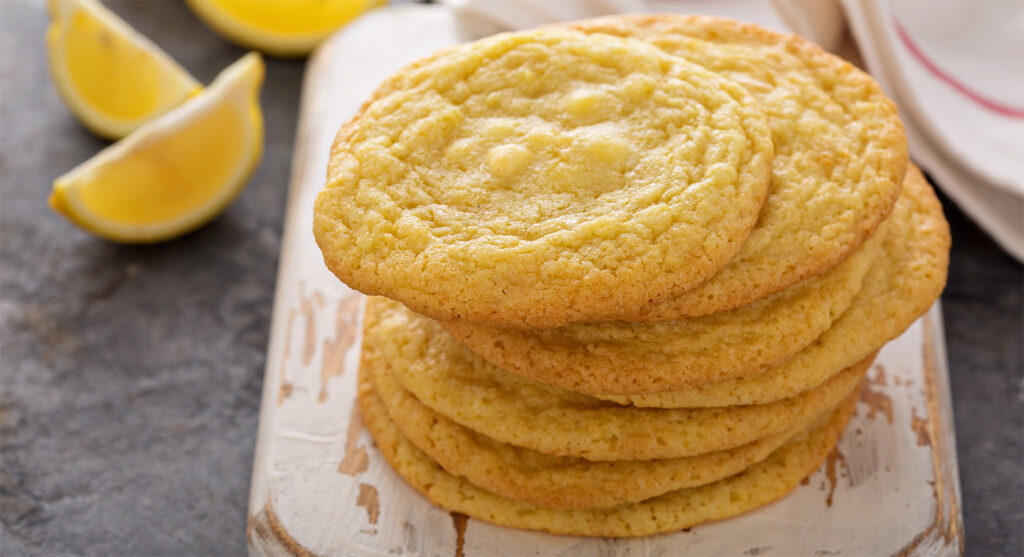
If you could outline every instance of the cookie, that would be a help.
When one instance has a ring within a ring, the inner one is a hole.
[[[867,368],[847,368],[817,388],[771,404],[739,407],[695,409],[656,409],[627,407],[578,393],[536,383],[502,371],[465,349],[434,321],[414,313],[393,301],[377,297],[368,299],[363,337],[395,374],[400,383],[422,403],[451,420],[496,440],[557,456],[574,456],[594,461],[639,460],[688,456],[733,448],[779,432],[834,405],[853,390]]]
[[[533,31],[498,35],[444,51],[393,76],[338,133],[331,154],[327,183],[315,202],[314,232],[328,267],[346,284],[365,293],[386,295],[430,317],[518,327],[549,327],[623,315],[691,288],[710,278],[739,250],[755,222],[769,183],[773,148],[765,114],[740,84],[639,41],[567,31]]]
[[[509,372],[536,381],[591,395],[613,394],[618,395],[681,390],[733,378],[759,374],[782,362],[817,339],[851,304],[882,245],[884,230],[880,228],[878,233],[843,262],[827,272],[792,286],[776,294],[730,311],[679,320],[653,323],[610,322],[574,324],[554,329],[515,329],[487,327],[460,322],[441,322],[442,326],[456,339],[478,355]]]
[[[675,490],[703,485],[737,473],[762,460],[784,443],[808,427],[813,419],[801,420],[782,432],[732,449],[687,457],[646,461],[591,462],[583,459],[553,456],[495,441],[449,420],[425,406],[401,386],[376,353],[370,348],[363,351],[359,373],[372,376],[376,393],[386,406],[388,414],[405,438],[453,475],[464,477],[475,485],[493,493],[542,507],[569,509],[604,508],[641,501]]]
[[[358,403],[364,421],[382,455],[406,482],[434,503],[446,509],[500,525],[574,535],[619,537],[647,535],[680,530],[705,522],[727,518],[749,511],[778,499],[796,488],[800,481],[815,470],[834,447],[854,410],[858,392],[848,395],[826,422],[789,441],[765,460],[748,468],[742,473],[702,486],[674,491],[645,501],[596,510],[560,510],[543,508],[493,494],[447,472],[406,439],[388,416],[385,406],[377,396],[366,374],[361,374],[358,396]]]
[[[672,408],[726,406],[745,404],[763,404],[790,397],[821,384],[832,375],[831,370],[839,369],[863,358],[903,332],[939,298],[946,281],[950,243],[949,228],[934,192],[917,167],[912,165],[907,173],[901,197],[891,217],[883,247],[854,302],[819,339],[784,363],[759,375],[709,384],[690,390],[644,395],[602,397],[622,403],[648,407]]]
[[[750,24],[717,17],[666,15],[625,15],[583,21],[563,26],[595,34],[622,36],[642,40],[742,84],[758,100],[768,116],[775,150],[771,185],[758,222],[740,252],[709,282],[667,301],[650,304],[630,320],[659,321],[725,311],[759,299],[818,274],[846,258],[886,217],[896,201],[908,160],[906,141],[896,108],[872,78],[845,61],[796,36],[778,33]]]

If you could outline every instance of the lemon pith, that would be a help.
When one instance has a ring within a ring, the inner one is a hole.
[[[369,9],[383,4],[385,0],[292,0],[285,2],[278,0],[187,0],[187,3],[200,18],[213,29],[235,43],[277,56],[289,57],[305,55],[336,29],[348,23]]]
[[[203,88],[192,76],[158,47],[94,0],[54,0],[50,5],[52,22],[47,32],[47,43],[51,73],[61,99],[86,127],[98,135],[111,139],[120,139],[146,122],[174,108]]]
[[[56,180],[49,201],[51,207],[83,228],[114,241],[130,243],[154,242],[178,236],[196,228],[219,214],[242,190],[262,153],[263,123],[257,98],[264,73],[262,61],[257,54],[249,54],[222,72],[209,89],[179,108],[148,124]]]

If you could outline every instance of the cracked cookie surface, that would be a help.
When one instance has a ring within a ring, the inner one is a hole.
[[[706,485],[674,491],[640,502],[621,505],[607,509],[571,510],[543,508],[491,493],[447,472],[405,438],[388,415],[386,407],[374,391],[368,374],[361,373],[358,390],[358,403],[362,417],[380,452],[396,472],[416,490],[441,507],[500,525],[574,535],[624,537],[675,531],[706,522],[731,517],[764,505],[787,494],[820,465],[838,441],[856,407],[859,389],[844,398],[824,423],[819,423],[785,444],[765,459],[740,473]]]
[[[533,382],[506,372],[476,356],[448,335],[436,322],[412,312],[396,302],[375,296],[367,301],[364,329],[365,343],[373,346],[401,384],[425,405],[453,421],[496,440],[557,456],[574,456],[593,461],[638,460],[681,457],[729,449],[783,431],[795,423],[833,406],[852,391],[866,372],[866,366],[849,366],[816,388],[774,403],[724,408],[670,409],[628,407],[582,394]]]
[[[864,281],[864,285],[848,309],[814,342],[785,362],[761,374],[704,385],[689,390],[626,396],[601,396],[621,403],[649,407],[675,408],[728,406],[746,404],[762,404],[792,396],[825,382],[839,369],[870,354],[901,334],[934,303],[941,293],[946,281],[951,239],[948,224],[933,190],[916,166],[911,165],[905,180],[901,196],[889,220],[887,234],[880,253]]]
[[[682,390],[734,378],[757,375],[783,362],[816,340],[852,304],[885,238],[884,227],[843,262],[826,272],[755,302],[726,312],[657,323],[606,322],[573,324],[557,328],[525,330],[481,326],[460,322],[440,322],[449,333],[473,352],[505,370],[528,379],[591,395],[621,395]]]
[[[820,273],[838,263],[869,237],[894,207],[908,162],[906,139],[895,107],[874,79],[843,60],[794,35],[773,32],[751,24],[710,16],[681,16],[664,14],[614,16],[555,26],[551,29],[571,28],[595,34],[620,36],[644,41],[742,84],[760,103],[767,115],[775,151],[770,189],[758,221],[742,249],[713,279],[671,299],[650,304],[628,320],[659,321],[724,311],[757,300]]]
[[[755,222],[768,187],[773,149],[766,117],[758,102],[736,82],[640,41],[551,30],[503,34],[441,52],[415,64],[388,80],[336,136],[325,186],[315,203],[314,231],[328,267],[345,283],[365,293],[389,296],[430,317],[516,327],[548,327],[623,315],[691,288],[710,278],[739,250]]]
[[[422,404],[412,394],[405,390],[371,347],[365,346],[362,354],[360,373],[372,373],[376,393],[384,403],[392,420],[408,440],[453,475],[464,477],[477,486],[496,494],[543,507],[567,509],[597,509],[642,501],[675,490],[707,484],[735,474],[764,459],[783,444],[810,426],[814,420],[824,418],[831,413],[831,408],[818,417],[800,420],[782,432],[730,449],[686,457],[641,461],[592,462],[579,458],[554,456],[496,441],[452,421]]]

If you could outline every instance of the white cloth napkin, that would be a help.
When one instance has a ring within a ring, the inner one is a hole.
[[[772,29],[785,31],[789,30],[769,0],[439,0],[452,8],[465,24],[465,28],[471,36],[482,37],[496,32],[527,28],[560,21],[568,21],[618,13],[697,13],[730,17],[759,24]]]
[[[456,10],[471,35],[478,36],[548,23],[617,13],[642,12],[707,13],[749,21],[778,30],[796,32],[843,56],[860,59],[898,105],[906,128],[912,158],[935,178],[939,186],[1006,250],[1024,262],[1024,0],[670,0],[442,0]],[[849,50],[847,25],[860,52]]]

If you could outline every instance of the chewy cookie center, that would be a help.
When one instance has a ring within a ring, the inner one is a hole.
[[[773,152],[767,118],[757,101],[740,84],[645,43],[611,36],[547,30],[503,34],[442,51],[399,72],[383,84],[359,113],[338,132],[332,153],[326,188],[318,195],[314,227],[328,266],[344,281],[366,292],[389,295],[426,314],[475,322],[554,326],[602,316],[614,317],[694,287],[720,269],[738,251],[754,225],[768,189]]]
[[[751,144],[744,120],[751,112],[720,86],[723,79],[695,66],[631,42],[582,40],[578,36],[537,37],[521,34],[494,39],[486,50],[459,51],[418,68],[404,89],[377,101],[367,113],[375,123],[358,131],[361,142],[354,153],[364,166],[388,162],[392,179],[386,188],[362,175],[338,177],[342,187],[371,188],[386,192],[387,200],[368,196],[365,210],[391,214],[405,224],[396,231],[399,241],[410,232],[409,244],[423,244],[422,235],[494,242],[532,241],[564,232],[557,241],[579,246],[593,237],[587,230],[572,239],[573,231],[601,219],[602,237],[632,232],[654,237],[683,221],[705,224],[715,216],[702,213],[705,203],[742,196],[735,185],[741,167],[750,156]]]

